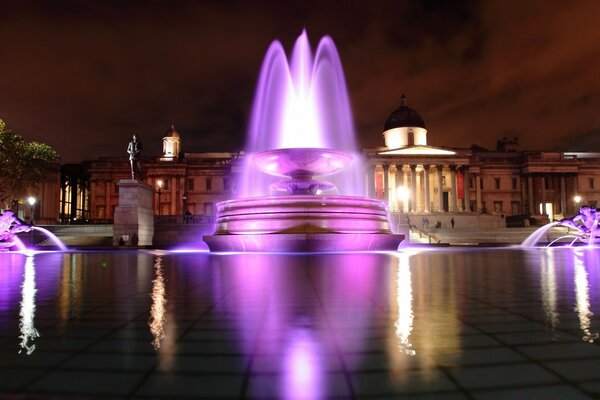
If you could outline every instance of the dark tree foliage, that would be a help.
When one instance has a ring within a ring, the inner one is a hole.
[[[4,203],[5,208],[9,208],[12,201],[28,187],[35,187],[46,178],[47,174],[55,164],[59,157],[56,151],[48,145],[37,142],[26,142],[21,135],[14,133],[6,128],[4,121],[0,120],[0,202]]]

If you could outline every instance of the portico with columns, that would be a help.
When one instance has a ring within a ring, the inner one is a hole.
[[[469,157],[454,150],[427,145],[427,132],[424,120],[418,112],[407,106],[406,96],[402,95],[400,107],[393,112],[386,121],[383,132],[385,147],[367,149],[363,150],[368,162],[366,184],[368,197],[383,199],[388,202],[390,211],[394,213],[443,213],[470,212],[471,190],[469,186]],[[481,196],[476,193],[475,197]]]

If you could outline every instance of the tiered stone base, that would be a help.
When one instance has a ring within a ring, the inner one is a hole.
[[[212,252],[295,252],[380,251],[397,250],[405,235],[393,234],[390,229],[385,202],[356,196],[328,196],[295,195],[237,199],[219,203],[215,234],[203,237]]]

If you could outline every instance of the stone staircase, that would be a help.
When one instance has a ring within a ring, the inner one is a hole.
[[[421,229],[412,229],[410,233],[410,243],[417,244],[436,244],[435,238],[439,240],[439,245],[463,246],[482,246],[517,245],[522,243],[526,238],[540,227],[535,226],[531,227],[509,228],[504,227],[488,228],[483,229],[477,228],[449,228],[427,229],[419,231]],[[567,228],[558,227],[560,228],[553,228],[539,240],[542,242],[547,243],[568,234]],[[432,241],[427,234],[431,235]]]

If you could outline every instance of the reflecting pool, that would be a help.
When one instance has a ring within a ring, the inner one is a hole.
[[[260,398],[287,399],[370,398],[492,399],[503,398],[576,399],[600,396],[600,252],[596,249],[540,249],[412,250],[396,253],[290,254],[229,254],[149,252],[0,254],[0,394],[38,395],[34,398],[90,397],[141,398]]]

